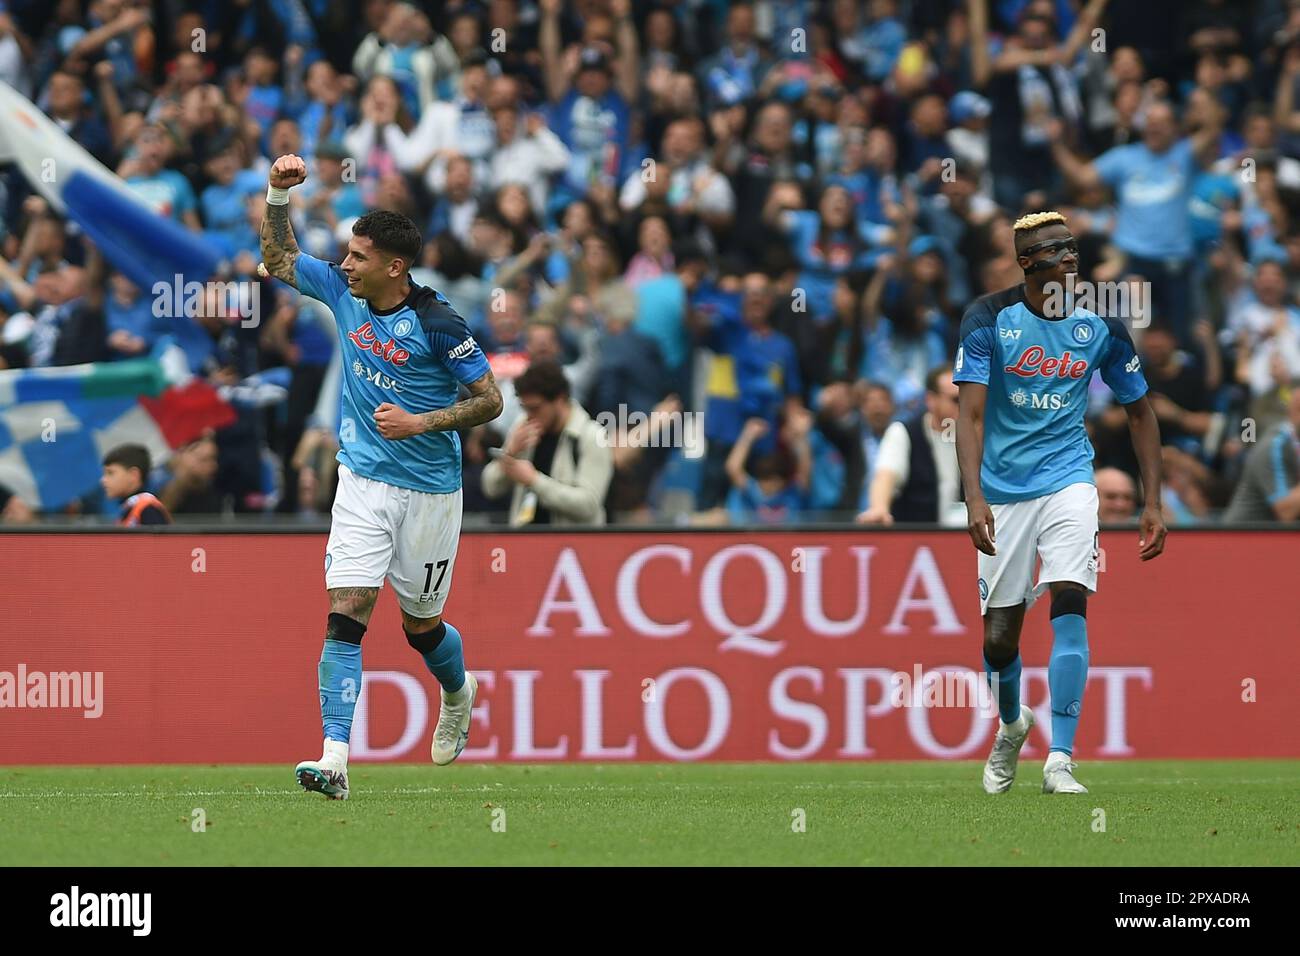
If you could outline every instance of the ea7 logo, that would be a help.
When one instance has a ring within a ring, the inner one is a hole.
[[[1140,367],[1140,358],[1135,354],[1131,360],[1125,365],[1125,372],[1132,373],[1139,371]]]
[[[1021,336],[1023,330],[1019,329],[999,329],[1001,338],[1006,339],[1018,340]]]

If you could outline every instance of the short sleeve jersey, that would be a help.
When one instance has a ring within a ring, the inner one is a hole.
[[[338,460],[358,475],[403,488],[436,494],[453,493],[461,487],[461,457],[459,437],[455,431],[427,432],[400,440],[385,439],[379,432],[373,417],[375,409],[385,401],[416,414],[448,407],[457,401],[458,385],[476,381],[488,372],[488,363],[464,320],[438,291],[412,283],[407,299],[392,309],[380,311],[351,295],[339,266],[301,253],[294,268],[299,291],[328,305],[335,317],[342,353],[342,379]]]
[[[1089,383],[1097,371],[1123,405],[1139,400],[1148,390],[1129,332],[1119,319],[1104,318],[1079,307],[1062,319],[1047,319],[1028,308],[1024,284],[978,298],[962,317],[953,380],[987,385],[981,487],[988,503],[1004,503],[1043,497],[1076,482],[1092,482],[1093,449],[1084,425]]]

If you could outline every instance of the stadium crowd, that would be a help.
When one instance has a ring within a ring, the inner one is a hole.
[[[307,158],[311,175],[292,195],[292,217],[303,251],[337,261],[357,215],[392,208],[416,220],[426,240],[414,278],[441,291],[468,321],[506,395],[503,418],[463,436],[466,511],[520,524],[548,521],[794,522],[803,520],[963,522],[948,421],[956,414],[950,364],[963,311],[976,296],[1021,282],[1011,227],[1026,212],[1061,209],[1080,242],[1081,278],[1133,290],[1129,314],[1166,446],[1164,507],[1170,524],[1300,519],[1300,2],[1296,0],[757,0],[497,0],[408,4],[390,0],[0,1],[0,74],[149,203],[223,250],[235,277],[255,283],[269,162],[287,152]],[[235,315],[156,320],[148,294],[117,273],[10,168],[0,178],[0,368],[110,361],[146,354],[171,335],[196,375],[245,393],[236,423],[181,449],[145,481],[172,514],[329,513],[337,432],[338,339],[292,288],[264,280],[260,322],[248,329]],[[1142,499],[1122,410],[1098,378],[1088,408],[1104,521],[1132,519]],[[530,501],[488,451],[535,429],[558,482],[590,483],[589,494]],[[0,489],[6,520],[40,520],[16,497]],[[113,515],[117,508],[88,495],[79,510]],[[612,443],[587,424],[614,420]]]

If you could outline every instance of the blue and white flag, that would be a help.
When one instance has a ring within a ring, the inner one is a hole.
[[[73,220],[101,251],[107,261],[141,289],[151,289],[157,280],[172,282],[178,274],[186,281],[206,282],[225,267],[218,251],[197,234],[153,210],[114,173],[102,165],[33,104],[6,83],[0,82],[0,163],[13,162],[34,189],[41,194],[56,212]]]

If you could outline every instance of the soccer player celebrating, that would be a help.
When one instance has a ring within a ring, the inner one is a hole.
[[[377,210],[357,219],[341,266],[320,260],[299,251],[288,218],[288,190],[306,179],[305,161],[287,154],[273,162],[261,238],[264,271],[331,307],[344,353],[338,485],[325,561],[330,610],[318,674],[324,740],[323,757],[296,765],[299,785],[337,800],[349,797],[346,762],[354,708],[362,683],[361,642],[385,577],[397,594],[407,641],[421,656],[441,686],[441,709],[431,748],[435,765],[453,762],[466,745],[478,682],[465,668],[460,633],[440,616],[450,588],[461,523],[461,454],[457,431],[494,419],[502,410],[502,398],[485,358],[462,319],[440,293],[413,283],[408,273],[422,246],[419,230],[405,215]],[[467,387],[470,397],[457,403],[458,383]]]
[[[1035,721],[1031,709],[1020,703],[1020,638],[1026,607],[1050,589],[1053,642],[1048,675],[1051,710],[1051,744],[1044,768],[1044,793],[1087,793],[1074,776],[1073,745],[1086,683],[1089,657],[1086,622],[1087,595],[1096,592],[1098,503],[1084,418],[1091,375],[1096,369],[1124,406],[1140,468],[1146,504],[1140,518],[1139,557],[1147,561],[1162,553],[1166,531],[1160,512],[1160,438],[1130,334],[1121,320],[1074,307],[1073,295],[1079,250],[1063,215],[1052,211],[1024,216],[1014,224],[1015,247],[1024,283],[977,299],[963,315],[953,377],[959,387],[957,451],[967,506],[969,532],[978,552],[978,582],[984,626],[984,662],[999,708],[999,728],[982,777],[987,793],[1006,792],[1014,781],[1020,750]],[[1042,560],[1037,585],[1032,581],[1036,556]]]

